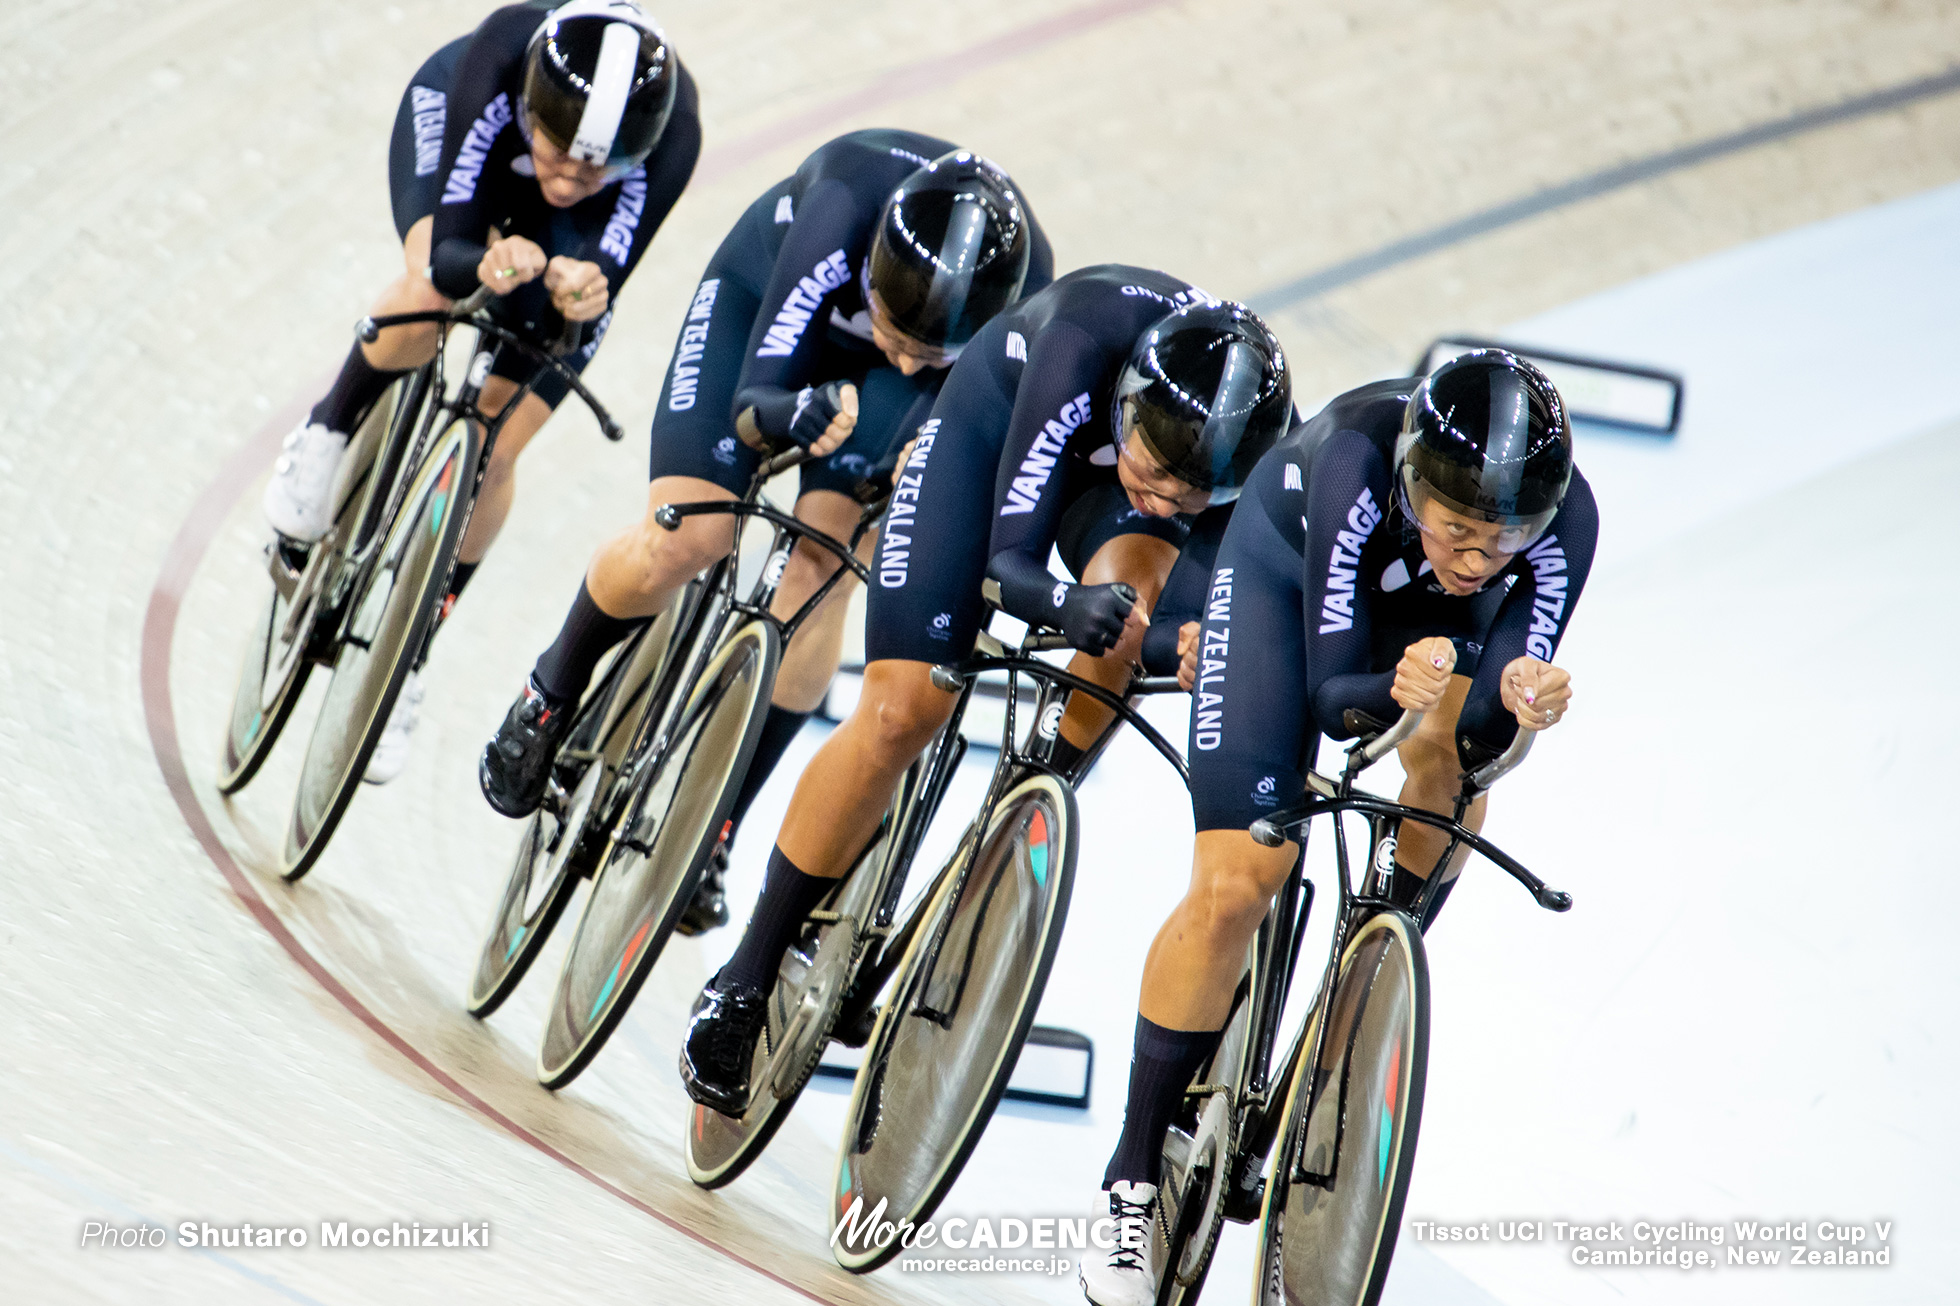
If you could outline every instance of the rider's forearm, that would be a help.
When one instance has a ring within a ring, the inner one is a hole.
[[[770,385],[753,385],[740,390],[736,394],[731,415],[738,420],[741,414],[747,411],[756,428],[770,441],[787,440],[797,411],[798,392]]]
[[[1000,607],[1010,615],[1032,625],[1056,625],[1061,605],[1056,599],[1057,587],[1063,585],[1044,564],[1020,549],[1008,549],[995,554],[989,563],[986,575],[997,583],[1000,591]]]
[[[1198,619],[1198,613],[1169,613],[1161,611],[1156,613],[1142,643],[1140,660],[1145,670],[1153,676],[1173,675],[1177,673],[1182,659],[1178,647],[1180,631],[1184,623]]]
[[[457,237],[440,240],[431,251],[430,276],[435,288],[450,299],[462,299],[475,292],[479,285],[478,268],[488,247],[484,244]]]
[[[1313,690],[1311,699],[1314,719],[1330,738],[1343,739],[1350,737],[1341,719],[1345,709],[1356,709],[1385,722],[1394,722],[1402,710],[1391,695],[1396,674],[1391,670],[1383,673],[1338,675],[1329,677]]]

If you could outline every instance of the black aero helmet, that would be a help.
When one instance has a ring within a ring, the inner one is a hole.
[[[1242,305],[1228,302],[1185,306],[1160,319],[1139,339],[1118,382],[1112,416],[1118,445],[1131,438],[1139,440],[1157,465],[1186,483],[1209,493],[1213,505],[1235,500],[1254,465],[1287,430],[1292,416],[1289,369],[1282,349],[1262,320]]]
[[[659,29],[635,0],[574,0],[549,12],[527,48],[523,95],[532,127],[576,160],[615,169],[636,167],[651,153],[665,129],[675,103],[679,80],[679,62]]]
[[[884,209],[866,266],[866,280],[892,326],[925,345],[950,350],[964,344],[988,321],[1020,296],[1030,262],[1032,243],[1029,220],[1012,180],[992,162],[966,150],[949,153],[913,173],[898,187]]]
[[[1572,437],[1565,408],[1553,383],[1536,367],[1506,350],[1485,349],[1469,352],[1440,365],[1416,387],[1409,400],[1396,450],[1397,477],[1407,516],[1420,526],[1422,507],[1431,499],[1458,513],[1503,527],[1498,548],[1516,553],[1541,535],[1558,511],[1573,472]]]

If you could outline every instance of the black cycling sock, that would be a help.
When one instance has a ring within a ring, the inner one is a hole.
[[[358,341],[351,350],[328,394],[311,410],[309,421],[344,434],[351,434],[373,404],[401,373],[377,369],[368,362]]]
[[[455,565],[446,596],[450,605],[458,599],[481,564],[458,561]],[[445,617],[447,614],[447,605],[445,605]]]
[[[583,580],[556,642],[537,660],[532,678],[548,699],[561,706],[574,704],[583,696],[599,659],[650,619],[614,617],[604,612],[592,598]]]
[[[1406,912],[1412,907],[1426,884],[1426,879],[1409,870],[1398,862],[1394,864],[1388,898],[1398,907]]]
[[[740,944],[719,973],[722,986],[737,984],[766,989],[772,986],[784,955],[809,913],[837,881],[807,874],[798,869],[777,847],[771,850],[764,887]]]
[[[1127,1108],[1121,1137],[1104,1175],[1104,1188],[1118,1182],[1160,1183],[1161,1159],[1166,1130],[1183,1106],[1185,1088],[1218,1046],[1223,1030],[1187,1031],[1167,1029],[1138,1015]]]
[[[1053,742],[1050,755],[1050,764],[1056,771],[1065,776],[1070,775],[1075,767],[1088,751],[1075,745],[1058,733]]]
[[[753,759],[736,798],[729,818],[732,827],[738,827],[754,799],[765,785],[787,749],[798,735],[811,713],[793,711],[772,705],[768,711]]]
[[[1390,898],[1405,911],[1411,910],[1428,882],[1408,870],[1398,862],[1394,868]],[[1442,882],[1418,926],[1425,931],[1438,915],[1451,892],[1458,876]]]

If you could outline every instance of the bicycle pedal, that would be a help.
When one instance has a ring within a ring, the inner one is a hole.
[[[1241,1182],[1228,1185],[1222,1195],[1221,1214],[1225,1219],[1235,1222],[1249,1224],[1257,1221],[1260,1217],[1264,1202],[1266,1182],[1263,1176],[1255,1172],[1250,1178],[1250,1187],[1245,1185],[1243,1175]]]
[[[875,1005],[867,1009],[847,1026],[840,1022],[832,1034],[832,1041],[846,1047],[860,1048],[866,1045],[874,1030],[882,1008]]]

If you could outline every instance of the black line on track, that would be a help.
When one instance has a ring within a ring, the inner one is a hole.
[[[1305,275],[1250,298],[1249,306],[1262,315],[1279,312],[1405,263],[1543,214],[1724,156],[1855,119],[1881,113],[1960,90],[1960,66],[1941,73],[1643,158],[1616,165],[1411,235]]]

